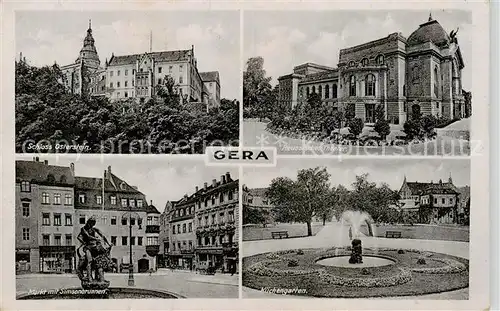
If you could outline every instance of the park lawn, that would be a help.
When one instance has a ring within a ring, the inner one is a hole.
[[[378,237],[385,237],[386,231],[398,231],[402,232],[401,238],[412,239],[439,240],[469,242],[469,228],[467,227],[442,226],[418,225],[411,226],[407,225],[379,225],[374,225],[374,235]]]
[[[299,237],[307,237],[307,225],[304,223],[278,223],[276,224],[268,224],[265,228],[260,225],[251,225],[243,227],[243,241],[247,241],[262,240],[272,239],[272,232],[281,231],[287,231],[290,238]],[[320,223],[312,223],[312,234],[316,235],[324,226]]]

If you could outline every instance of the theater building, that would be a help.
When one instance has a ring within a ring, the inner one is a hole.
[[[63,75],[62,82],[71,93],[93,96],[104,96],[109,98],[113,101],[126,101],[132,98],[139,103],[146,101],[156,95],[160,88],[164,88],[168,77],[173,80],[175,91],[187,102],[201,103],[208,108],[220,106],[220,83],[218,71],[204,72],[199,73],[193,45],[190,49],[183,50],[148,52],[137,54],[115,56],[113,53],[110,58],[101,64],[93,36],[91,24],[89,20],[89,27],[83,42],[83,46],[75,62],[61,67]]]
[[[233,269],[238,270],[239,213],[238,202],[239,197],[238,190],[238,181],[231,178],[230,173],[221,176],[219,180],[213,179],[210,185],[205,181],[203,188],[197,191],[195,196],[196,204],[196,248],[195,252],[197,265],[197,268],[202,268],[212,267],[221,272],[229,272]]]
[[[31,161],[16,161],[16,205],[15,214],[16,232],[15,236],[16,258],[16,272],[72,273],[75,268],[75,242],[73,232],[74,204],[74,166],[66,167],[49,165],[47,161],[40,162],[38,156]]]
[[[448,119],[469,117],[471,111],[469,102],[467,106],[462,87],[462,70],[465,65],[457,38],[457,31],[446,32],[438,21],[430,17],[406,38],[400,33],[393,33],[383,38],[340,50],[338,67],[334,68],[311,63],[296,66],[292,73],[279,77],[279,103],[292,108],[299,103],[306,101],[311,93],[316,93],[330,109],[345,111],[350,105],[355,112],[356,117],[363,119],[365,123],[375,123],[375,106],[382,105],[385,112],[385,118],[392,124],[403,124],[413,114],[441,116]]]

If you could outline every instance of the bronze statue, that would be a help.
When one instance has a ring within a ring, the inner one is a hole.
[[[361,240],[359,239],[353,239],[352,242],[352,251],[351,255],[349,259],[349,263],[352,264],[358,264],[363,263],[362,256],[362,247]]]
[[[78,248],[77,252],[79,259],[77,274],[81,282],[83,289],[105,289],[109,287],[109,281],[104,279],[104,271],[108,271],[112,266],[112,262],[110,257],[111,249],[111,245],[99,229],[95,228],[96,221],[95,217],[91,217],[81,229],[80,233],[77,238],[83,244]]]

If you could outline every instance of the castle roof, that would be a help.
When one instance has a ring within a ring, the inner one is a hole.
[[[413,32],[408,38],[407,42],[408,46],[412,46],[422,44],[427,42],[431,42],[437,46],[440,47],[447,45],[450,41],[450,37],[440,24],[430,16],[429,21],[420,25],[418,29]]]
[[[210,82],[213,81],[219,83],[219,72],[217,71],[213,71],[209,72],[200,72],[200,74],[202,81],[206,82]]]
[[[134,187],[128,184],[124,181],[115,175],[107,171],[104,184],[104,190],[112,192],[120,192],[135,193],[139,194],[142,193]],[[86,190],[102,190],[102,184],[103,178],[89,177],[75,177],[75,188]]]
[[[157,62],[182,61],[187,61],[192,54],[192,50],[177,50],[173,51],[164,51],[147,53],[137,54],[118,56],[113,55],[109,61],[108,66],[115,66],[128,65],[135,64],[138,59],[144,55],[147,55],[152,58]]]

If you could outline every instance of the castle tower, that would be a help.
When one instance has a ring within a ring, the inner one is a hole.
[[[91,69],[96,69],[100,66],[100,61],[98,55],[95,45],[95,41],[92,35],[91,20],[89,20],[89,26],[86,37],[85,37],[83,46],[76,61],[78,63],[83,60],[84,65]]]

